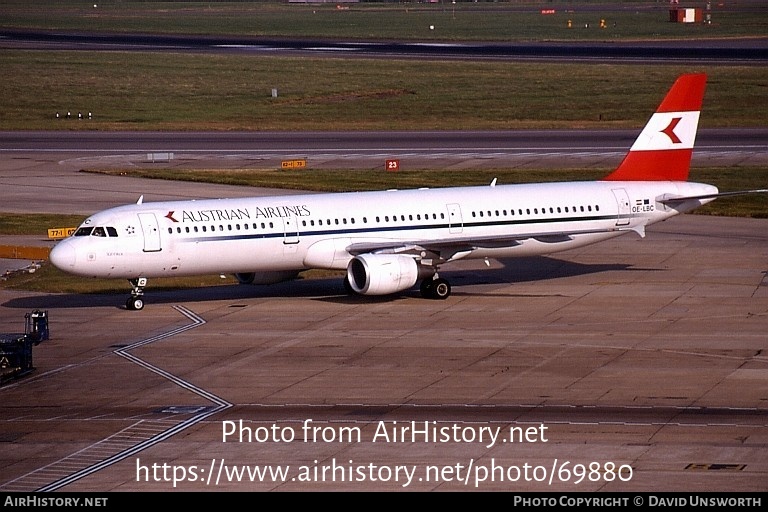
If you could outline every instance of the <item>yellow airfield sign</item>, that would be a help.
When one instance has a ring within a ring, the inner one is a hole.
[[[281,169],[288,169],[305,168],[307,164],[307,159],[296,159],[294,160],[285,160],[281,162]]]
[[[52,228],[47,230],[49,240],[50,239],[62,239],[72,235],[76,230],[78,228],[72,227],[66,228]]]

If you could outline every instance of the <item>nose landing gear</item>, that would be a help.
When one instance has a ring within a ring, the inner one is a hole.
[[[136,279],[130,279],[129,281],[132,287],[131,295],[126,302],[126,309],[131,310],[142,310],[144,306],[144,302],[143,298],[144,288],[147,283],[147,278],[138,278]]]

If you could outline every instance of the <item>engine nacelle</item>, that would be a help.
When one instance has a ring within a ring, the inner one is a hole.
[[[419,271],[417,262],[413,257],[405,255],[387,254],[362,254],[352,259],[349,263],[347,269],[347,279],[352,289],[357,293],[365,295],[386,295],[409,289],[416,283],[419,277]]]
[[[299,271],[264,271],[260,272],[237,273],[233,274],[240,284],[251,284],[264,285],[273,284],[294,279],[298,276]]]

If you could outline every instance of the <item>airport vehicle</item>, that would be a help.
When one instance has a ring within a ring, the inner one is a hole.
[[[0,384],[10,380],[24,376],[34,371],[33,360],[33,345],[37,345],[43,341],[48,340],[50,336],[47,311],[35,310],[25,315],[25,334],[7,333],[0,333]]]
[[[706,81],[706,74],[688,74],[679,76],[618,167],[601,181],[503,185],[493,182],[486,186],[281,196],[187,201],[150,202],[115,207],[92,215],[70,237],[56,244],[50,255],[51,262],[63,271],[82,276],[129,279],[133,289],[125,307],[134,311],[144,308],[143,292],[149,278],[233,272],[241,283],[267,284],[293,278],[308,268],[346,270],[345,285],[350,292],[365,295],[387,295],[407,291],[419,282],[422,297],[446,300],[451,292],[451,284],[437,273],[441,266],[460,259],[544,255],[599,242],[632,231],[643,237],[647,226],[695,208],[722,195],[714,185],[687,182]]]

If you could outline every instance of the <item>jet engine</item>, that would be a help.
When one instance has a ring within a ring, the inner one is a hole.
[[[256,272],[238,273],[233,274],[240,284],[251,284],[264,285],[273,284],[294,279],[298,276],[299,272],[290,270],[292,271],[268,271]]]
[[[385,295],[409,289],[416,283],[419,277],[419,269],[416,261],[412,256],[389,254],[362,254],[352,259],[348,265],[347,272],[347,281],[354,292],[364,295]]]

